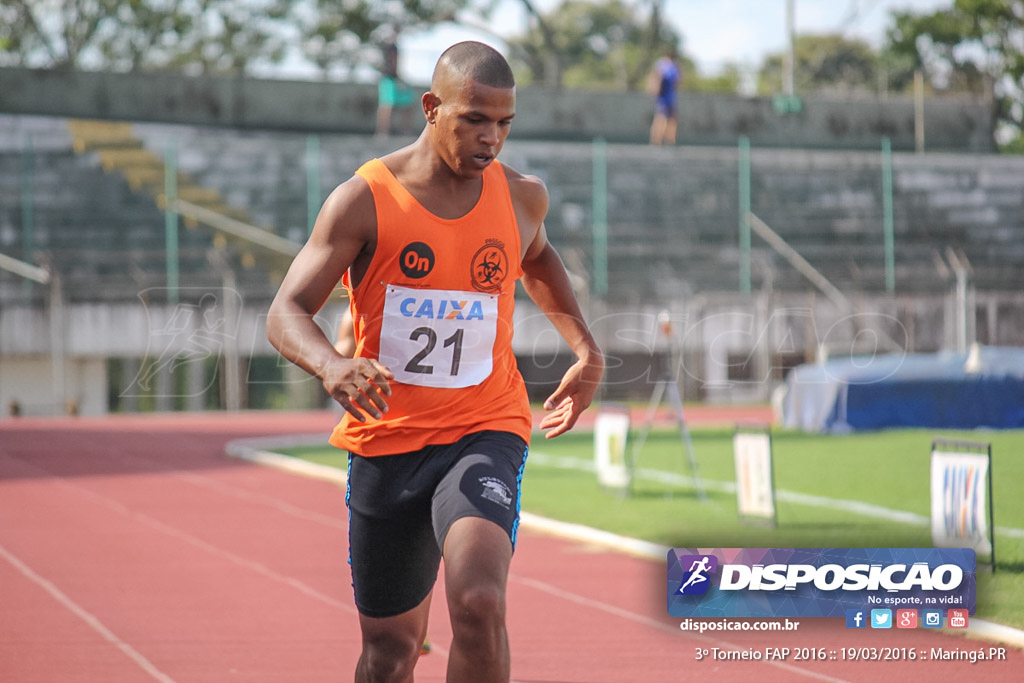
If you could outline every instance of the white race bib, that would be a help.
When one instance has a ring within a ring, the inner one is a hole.
[[[380,341],[380,361],[392,370],[397,381],[420,386],[447,388],[462,388],[479,384],[491,374],[498,316],[498,295],[454,290],[415,289],[387,285]]]

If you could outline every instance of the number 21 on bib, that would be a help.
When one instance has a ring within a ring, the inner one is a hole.
[[[380,361],[391,369],[397,381],[414,385],[442,388],[461,388],[477,385],[490,375],[493,365],[493,349],[496,336],[498,313],[498,295],[452,290],[414,289],[387,285],[380,341]]]

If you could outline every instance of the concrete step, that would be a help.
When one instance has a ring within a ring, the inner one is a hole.
[[[73,145],[76,152],[81,153],[103,149],[138,149],[142,148],[142,142],[133,135],[131,123],[89,120],[69,119],[68,126],[73,138]]]

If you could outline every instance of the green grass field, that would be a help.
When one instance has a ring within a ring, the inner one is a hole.
[[[707,500],[700,500],[689,478],[692,474],[681,439],[676,432],[651,432],[639,457],[631,496],[601,489],[593,471],[593,434],[576,431],[550,441],[535,435],[524,478],[523,509],[534,513],[675,547],[930,547],[930,530],[924,521],[908,523],[847,511],[824,500],[804,502],[792,494],[806,494],[817,498],[861,502],[926,518],[930,515],[929,471],[931,442],[934,437],[992,443],[996,572],[979,571],[977,616],[1024,629],[1024,430],[979,432],[904,430],[832,436],[776,431],[771,435],[777,498],[777,527],[744,523],[738,517],[735,495],[724,488],[735,482],[731,430],[693,429],[692,438],[701,478],[706,484]],[[345,468],[345,454],[328,447],[291,448],[290,455]]]

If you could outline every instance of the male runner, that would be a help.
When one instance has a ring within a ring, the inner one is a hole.
[[[445,563],[445,594],[453,631],[447,681],[483,683],[508,681],[510,668],[505,616],[506,582],[518,525],[519,486],[532,424],[527,395],[512,352],[512,316],[516,278],[578,356],[544,406],[549,412],[540,422],[550,439],[571,429],[594,397],[605,363],[574,298],[564,266],[547,239],[543,223],[548,206],[547,190],[539,179],[518,173],[496,161],[515,114],[515,84],[509,65],[499,53],[481,43],[465,42],[449,47],[436,64],[430,90],[420,99],[426,127],[415,143],[364,165],[326,199],[309,240],[293,263],[267,316],[268,337],[281,354],[315,376],[346,412],[330,442],[349,451],[350,564],[363,638],[355,681],[409,681],[425,634],[432,591],[441,557]],[[340,279],[349,290],[356,337],[355,358],[341,357],[313,319]]]

